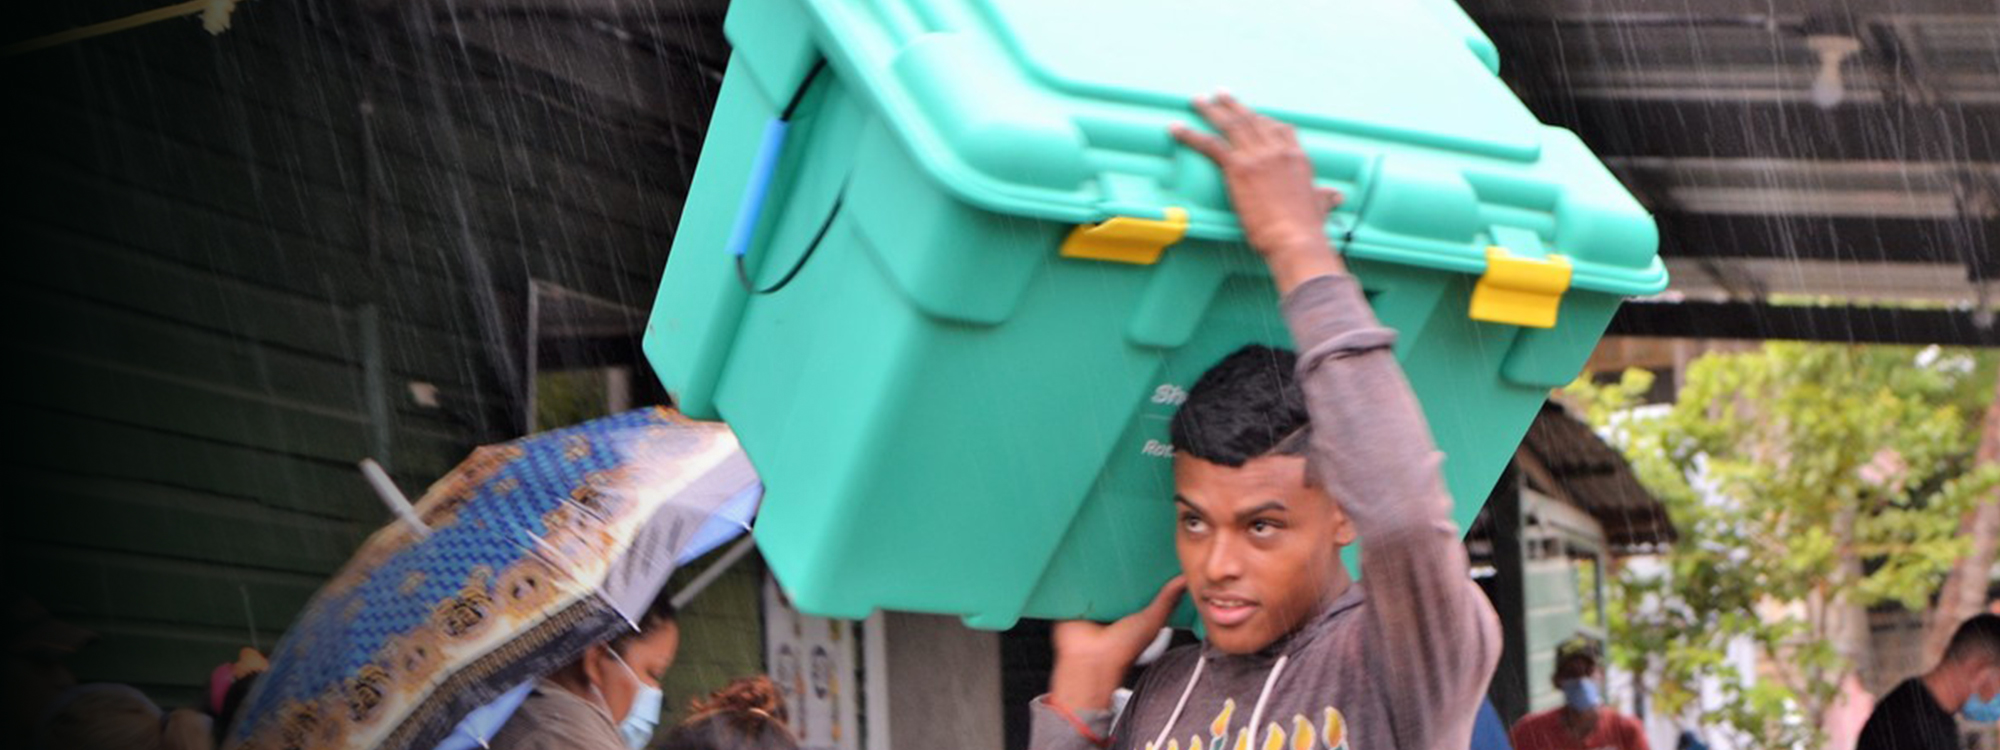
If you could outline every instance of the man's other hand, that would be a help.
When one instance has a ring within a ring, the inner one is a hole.
[[[1141,610],[1108,625],[1087,621],[1066,621],[1055,624],[1052,634],[1055,661],[1049,696],[1058,705],[1071,710],[1103,710],[1109,707],[1112,695],[1121,684],[1127,671],[1165,625],[1186,587],[1184,576],[1176,576],[1164,585],[1151,603]]]

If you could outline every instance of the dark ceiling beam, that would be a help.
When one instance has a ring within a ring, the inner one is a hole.
[[[1726,17],[1799,16],[1819,14],[1833,14],[1865,17],[1889,14],[1963,14],[1990,13],[2000,10],[1992,0],[1681,0],[1666,6],[1675,14],[1690,16]],[[1602,17],[1623,15],[1656,16],[1661,14],[1664,5],[1656,0],[1463,0],[1462,4],[1468,12],[1483,23],[1492,18]]]
[[[1614,336],[1815,341],[1819,342],[2000,347],[2000,328],[1979,325],[1971,311],[1834,306],[1784,306],[1743,302],[1628,302],[1622,306],[1605,334]]]
[[[1575,130],[1601,156],[1942,162],[2000,162],[2000,102],[1917,105],[1853,99],[1826,110],[1805,102],[1746,101],[1725,99],[1647,100],[1572,95],[1563,89],[1528,90],[1528,105],[1551,123]]]
[[[2000,277],[2000,220],[1975,220],[1663,213],[1657,217],[1662,241],[1661,256],[1672,258],[1728,258],[1866,262],[1932,263],[1968,266],[1968,278]]]
[[[1807,101],[1803,77],[1795,100],[1777,101],[1736,95],[1725,87],[1703,92],[1708,82],[1696,74],[1678,82],[1653,79],[1643,85],[1646,97],[1622,89],[1623,72],[1707,65],[1724,74],[1731,66],[1794,67],[1808,75],[1814,59],[1803,51],[1802,35],[1831,21],[1864,21],[1905,14],[1992,14],[2000,10],[1997,0],[1771,0],[1687,0],[1668,9],[1640,0],[1468,0],[1466,7],[1500,49],[1503,75],[1543,121],[1577,131],[1601,156],[1624,156],[1925,161],[2000,161],[2000,103],[1956,100],[1947,86],[1933,99],[1922,97],[1905,76],[1932,78],[1939,72],[1925,70],[1921,53],[1903,49],[1904,39],[1879,22],[1848,31],[1864,36],[1865,50],[1849,65],[1866,64],[1878,76],[1850,76],[1848,100],[1826,110]],[[1758,28],[1774,35],[1768,48],[1721,47],[1702,54],[1680,50],[1670,54],[1644,41],[1664,34],[1698,46],[1703,33],[1730,27]],[[1887,99],[1869,87],[1879,76],[1888,78]],[[1674,88],[1687,88],[1681,96],[1661,96]]]

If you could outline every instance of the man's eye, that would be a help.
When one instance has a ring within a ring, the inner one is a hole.
[[[1181,524],[1184,529],[1190,532],[1198,532],[1205,528],[1204,522],[1198,517],[1191,515],[1183,515],[1181,519]]]
[[[1253,534],[1261,536],[1268,536],[1276,532],[1280,527],[1273,522],[1262,520],[1251,522],[1250,530]]]

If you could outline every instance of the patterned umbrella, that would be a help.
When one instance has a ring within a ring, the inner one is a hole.
[[[691,421],[663,407],[630,412],[477,450],[414,504],[419,525],[398,522],[377,532],[313,599],[272,655],[272,668],[259,679],[224,747],[248,749],[335,748],[432,748],[461,718],[527,679],[552,671],[636,620],[662,588],[683,549],[714,532],[712,522],[723,508],[753,500],[762,489],[731,431],[719,424]]]

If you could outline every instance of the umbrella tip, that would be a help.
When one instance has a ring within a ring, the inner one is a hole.
[[[395,484],[384,468],[371,458],[364,458],[359,463],[360,470],[370,485],[388,508],[402,521],[410,526],[420,537],[427,536],[431,530],[418,515],[411,503]]]

